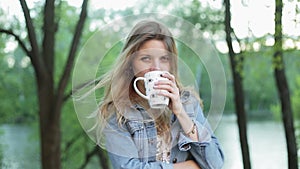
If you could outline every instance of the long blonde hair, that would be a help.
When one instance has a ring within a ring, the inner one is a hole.
[[[156,21],[150,20],[144,20],[137,23],[129,34],[126,40],[123,48],[114,65],[112,70],[103,75],[100,81],[96,86],[96,88],[101,88],[105,87],[104,97],[103,98],[99,109],[99,113],[102,119],[107,119],[113,113],[118,112],[118,115],[122,114],[123,106],[127,106],[131,104],[132,99],[131,101],[130,97],[134,94],[132,88],[132,81],[135,79],[133,71],[131,67],[132,60],[134,59],[134,53],[138,51],[141,46],[147,41],[153,39],[162,41],[165,45],[168,52],[172,53],[171,62],[171,68],[170,73],[174,75],[177,80],[178,78],[177,67],[177,63],[178,59],[176,45],[171,33],[166,26]],[[180,86],[179,82],[176,83]],[[118,118],[121,119],[121,116]]]

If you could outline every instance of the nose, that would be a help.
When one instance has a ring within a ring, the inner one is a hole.
[[[150,71],[160,70],[160,63],[159,59],[153,59],[152,62],[151,66]]]

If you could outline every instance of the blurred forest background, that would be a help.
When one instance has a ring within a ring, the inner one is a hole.
[[[243,168],[266,169],[297,168],[300,140],[300,33],[300,0],[294,0],[274,1],[266,0],[254,4],[255,0],[239,0],[231,1],[231,9],[229,0],[190,0],[186,1],[172,0],[137,1],[130,3],[109,1],[117,8],[104,8],[95,1],[48,0],[44,1],[34,0],[16,0],[9,2],[0,1],[0,95],[1,99],[0,106],[0,168],[21,169],[44,168],[65,168],[69,169],[98,168],[108,169],[109,165],[104,151],[98,147],[85,133],[79,123],[70,94],[72,89],[72,73],[75,60],[85,43],[98,29],[116,19],[131,15],[135,15],[152,12],[174,15],[192,23],[195,27],[203,32],[202,36],[210,38],[217,51],[225,70],[227,90],[226,103],[222,119],[215,132],[220,141],[225,153],[225,169],[239,169]],[[184,56],[194,54],[178,42],[179,56],[187,62],[197,79],[206,111],[210,106],[211,92],[209,78],[204,68],[198,62]],[[106,61],[101,71],[105,71],[114,60],[122,44],[108,44],[108,48],[114,49],[107,53]],[[277,80],[280,73],[286,76],[287,88],[281,95],[279,89],[284,80]],[[263,22],[250,22],[249,18],[262,17],[271,14],[270,20]],[[257,33],[253,30],[255,26],[262,28],[273,28],[273,30]],[[286,109],[286,103],[280,99],[280,95],[286,101],[290,101],[290,109]],[[10,7],[4,3],[13,3],[14,7]],[[238,18],[246,24],[238,24]],[[108,41],[109,39],[100,39],[104,42]],[[279,15],[281,9],[283,16]],[[282,18],[279,23],[277,18]]]

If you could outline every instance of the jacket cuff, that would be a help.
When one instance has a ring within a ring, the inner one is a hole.
[[[193,141],[190,137],[186,136],[183,132],[180,132],[178,143],[179,149],[181,151],[186,151],[190,150],[191,146],[190,144],[193,143],[197,145],[197,144],[199,145],[203,144],[208,143],[211,141],[211,137],[212,135],[208,129],[202,125],[197,123],[195,123],[197,128],[198,136],[198,140],[200,141]]]

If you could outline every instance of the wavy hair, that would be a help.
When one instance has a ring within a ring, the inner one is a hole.
[[[132,89],[132,82],[135,77],[132,68],[132,62],[135,56],[134,53],[138,51],[145,42],[153,39],[162,41],[166,45],[167,51],[171,53],[173,57],[170,58],[171,66],[170,73],[174,75],[178,80],[177,65],[178,58],[176,45],[171,33],[164,25],[156,21],[150,20],[144,20],[137,23],[129,34],[126,40],[123,48],[114,65],[112,70],[103,75],[103,76],[99,82],[96,86],[97,89],[105,87],[104,96],[99,110],[103,118],[108,118],[111,113],[113,113],[112,110],[116,110],[116,107],[120,107],[131,104],[133,100],[131,98],[134,92]],[[118,111],[118,112],[123,111],[121,107]]]
[[[132,62],[135,56],[135,52],[137,52],[144,43],[150,40],[159,40],[164,43],[167,51],[171,53],[170,62],[170,73],[174,75],[176,80],[177,85],[181,91],[182,87],[178,80],[178,55],[176,45],[171,33],[167,27],[161,23],[153,20],[144,20],[137,23],[133,28],[126,39],[123,47],[111,70],[102,76],[99,81],[95,87],[97,89],[104,88],[104,95],[101,101],[97,115],[99,124],[103,130],[103,126],[104,127],[107,120],[112,114],[117,113],[118,124],[120,124],[126,120],[126,116],[124,116],[126,108],[127,107],[137,103],[142,103],[141,104],[145,103],[145,100],[139,97],[136,97],[136,93],[133,89],[132,84],[135,78],[135,76],[132,67]],[[157,127],[158,133],[169,131],[170,127],[169,125],[170,111],[167,107],[161,115],[155,121]],[[97,141],[99,144],[99,136],[97,136]],[[102,133],[98,129],[97,134]]]

